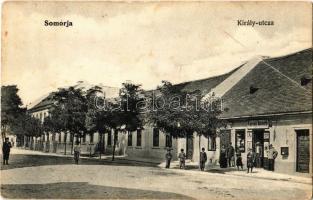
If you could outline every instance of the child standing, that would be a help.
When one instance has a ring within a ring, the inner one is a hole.
[[[180,169],[185,169],[185,164],[186,154],[184,153],[184,149],[181,149],[181,153],[180,151],[178,158],[179,156],[180,162]]]

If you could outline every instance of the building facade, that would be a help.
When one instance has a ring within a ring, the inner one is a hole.
[[[228,124],[218,130],[216,136],[205,137],[199,136],[195,133],[187,138],[174,138],[170,135],[164,134],[156,127],[146,126],[131,133],[119,132],[115,153],[133,158],[145,158],[163,162],[167,148],[171,148],[175,159],[182,148],[187,153],[187,159],[198,163],[200,148],[205,148],[208,156],[206,167],[219,164],[220,149],[223,145],[226,149],[231,144],[236,150],[241,151],[245,167],[248,148],[257,151],[256,147],[261,148],[261,159],[260,167],[268,169],[267,149],[271,143],[279,153],[275,161],[275,172],[294,174],[302,173],[312,174],[312,66],[312,48],[288,55],[275,58],[261,57],[254,58],[228,73],[222,75],[200,80],[174,85],[181,90],[187,92],[199,90],[204,94],[217,96],[223,100],[223,111],[220,117]],[[51,152],[64,153],[65,147],[65,137],[68,137],[66,141],[70,141],[69,134],[58,133],[43,136],[39,141],[44,141],[48,144],[41,144],[41,148]],[[100,142],[98,132],[82,138],[82,152],[91,155],[96,153]],[[50,99],[46,98],[29,111],[32,115],[42,120],[48,114]],[[103,150],[105,154],[111,154],[115,135],[111,132],[105,134],[101,143],[105,145]],[[70,145],[66,150],[70,152]],[[35,149],[40,149],[39,147],[31,147]]]

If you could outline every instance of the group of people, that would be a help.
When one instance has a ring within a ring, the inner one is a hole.
[[[179,160],[179,165],[180,169],[185,169],[185,165],[186,155],[183,148],[182,150],[181,148],[181,151],[178,156]],[[166,162],[166,168],[170,168],[170,164],[173,156],[172,157],[171,149],[168,149],[166,155],[165,154]]]
[[[231,167],[235,167],[235,154],[236,156],[236,164],[238,171],[241,167],[241,170],[243,170],[243,165],[241,152],[239,148],[237,148],[235,152],[235,150],[231,142],[226,150],[222,145],[219,162],[221,168],[227,168],[227,166]],[[254,167],[261,167],[262,164],[263,150],[262,146],[258,141],[255,146],[255,151],[252,151],[252,147],[248,149],[247,158],[247,173],[251,172],[252,173]],[[269,170],[274,171],[274,162],[278,154],[278,153],[275,149],[272,144],[270,144],[268,149],[267,150],[268,162]]]
[[[219,163],[221,168],[235,167],[235,163],[238,170],[243,170],[243,164],[241,152],[242,151],[238,148],[235,150],[231,142],[227,148],[227,149],[222,145],[220,152]],[[262,163],[263,151],[261,144],[257,142],[255,146],[255,151],[252,151],[252,147],[248,149],[247,158],[247,173],[252,172],[254,167],[261,167]],[[274,171],[274,161],[279,153],[274,148],[271,143],[267,151],[269,166],[269,170]],[[200,154],[199,165],[200,171],[204,171],[206,160],[207,162],[207,155],[204,148],[202,148]],[[179,162],[179,169],[185,169],[185,165],[186,155],[183,148],[178,156]],[[168,149],[165,156],[166,160],[166,168],[170,168],[170,164],[173,156],[172,157],[171,149]]]
[[[205,151],[205,148],[202,148],[202,151],[200,153],[200,165],[199,167],[201,171],[204,171],[206,160],[207,162],[207,155]],[[184,149],[181,149],[181,151],[178,155],[179,163],[179,168],[181,169],[185,169],[186,153],[185,155]],[[170,164],[173,156],[172,157],[171,149],[168,149],[166,155],[165,154],[166,162],[166,168],[170,168]]]
[[[232,143],[231,142],[226,150],[223,144],[220,151],[220,155],[219,162],[221,168],[227,168],[227,166],[232,167],[236,166],[235,165],[235,156],[234,158],[235,151],[233,145],[232,147]],[[238,160],[239,162],[240,160],[239,161],[237,156],[237,158],[236,164]],[[241,163],[237,163],[239,164]]]

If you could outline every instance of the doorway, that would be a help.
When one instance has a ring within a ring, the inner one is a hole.
[[[256,154],[256,158],[255,167],[259,168],[263,168],[264,166],[264,133],[264,129],[254,129],[252,132],[252,149],[255,154]]]
[[[298,172],[305,173],[309,173],[310,154],[310,147],[309,130],[307,129],[303,129],[305,130],[296,130],[297,138],[297,152],[296,167],[296,171]]]
[[[229,147],[231,140],[231,131],[229,130],[221,130],[220,137],[220,147],[224,146],[225,150],[226,149]]]
[[[186,158],[188,159],[192,159],[193,155],[193,135],[187,135],[186,150]]]

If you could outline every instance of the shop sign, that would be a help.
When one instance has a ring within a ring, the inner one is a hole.
[[[261,128],[268,128],[269,126],[269,121],[267,120],[249,120],[248,123],[248,127]]]

